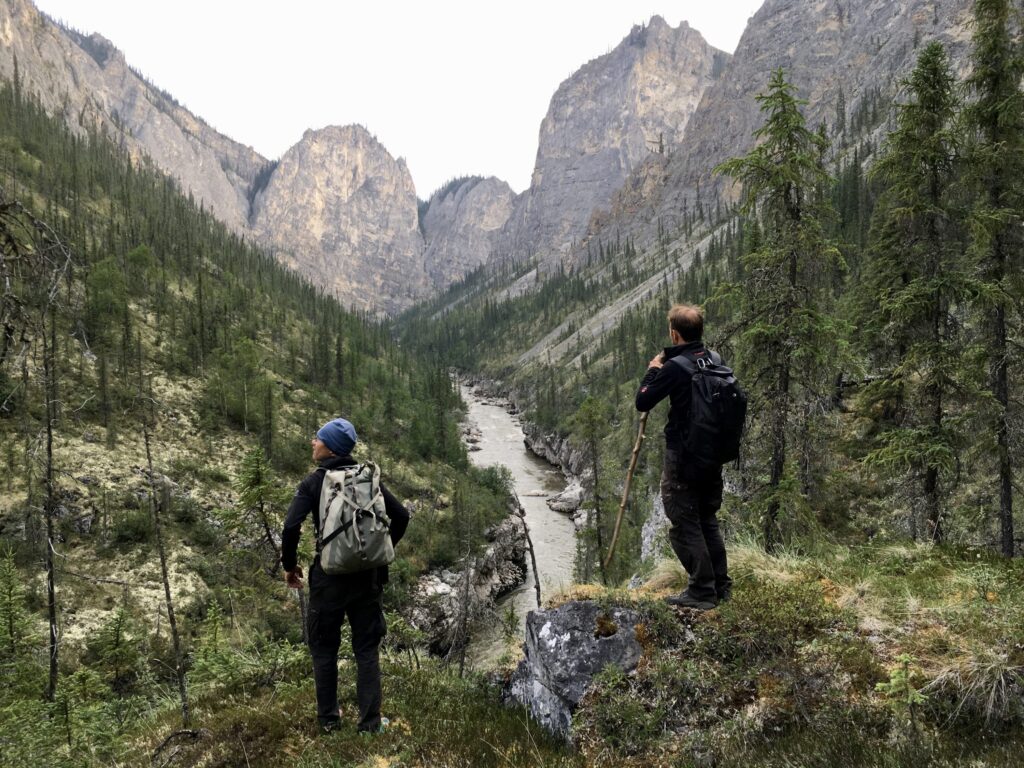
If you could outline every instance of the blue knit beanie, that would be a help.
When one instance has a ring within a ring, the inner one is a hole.
[[[354,427],[347,419],[337,418],[325,424],[317,433],[317,437],[337,456],[346,456],[350,454],[357,442],[358,438]]]

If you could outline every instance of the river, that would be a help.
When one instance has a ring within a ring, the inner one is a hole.
[[[511,472],[514,488],[524,509],[537,560],[543,600],[573,583],[573,572],[576,544],[574,524],[570,515],[552,511],[546,504],[546,498],[563,490],[566,484],[561,470],[530,452],[524,444],[524,434],[518,417],[509,414],[504,403],[495,399],[480,397],[464,384],[461,389],[463,398],[469,407],[467,422],[478,430],[479,441],[469,455],[474,464],[481,467],[502,464]],[[482,621],[475,629],[469,650],[469,657],[473,665],[479,668],[491,667],[506,650],[507,646],[501,620]],[[510,606],[515,610],[518,627],[515,635],[521,643],[527,612],[537,608],[532,567],[528,560],[528,572],[525,584],[500,601],[496,612],[502,617]]]

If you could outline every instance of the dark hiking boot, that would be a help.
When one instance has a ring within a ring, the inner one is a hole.
[[[325,720],[319,722],[319,733],[323,736],[329,735],[340,730],[342,726],[340,720]]]
[[[717,592],[717,600],[719,604],[727,602],[731,599],[732,590],[731,586],[724,590]]]
[[[358,731],[361,736],[368,736],[385,732],[390,726],[390,720],[385,717],[380,717],[380,724],[375,728],[359,728]]]
[[[679,595],[666,597],[664,600],[668,604],[676,607],[687,608],[703,611],[710,610],[716,607],[716,602],[700,600],[690,595],[687,591],[683,591]]]

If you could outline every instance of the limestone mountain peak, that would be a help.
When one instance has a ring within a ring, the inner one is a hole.
[[[505,248],[512,257],[535,255],[552,261],[569,252],[585,232],[594,210],[609,207],[613,193],[652,152],[663,153],[682,142],[688,123],[706,90],[720,75],[730,56],[706,43],[702,35],[684,22],[674,29],[661,16],[653,16],[647,25],[636,25],[615,49],[586,63],[558,87],[540,128],[539,145],[530,189],[522,195],[506,228]]]
[[[515,196],[508,184],[494,177],[471,176],[452,180],[431,195],[422,222],[426,244],[425,259],[427,272],[438,289],[486,262],[495,250],[502,228],[511,214]]]
[[[338,125],[306,130],[301,139],[283,155],[263,189],[254,197],[251,222],[258,239],[274,249],[282,260],[351,306],[361,309],[396,312],[424,294],[429,284],[423,262],[423,240],[419,228],[415,188],[405,161],[395,159],[363,125]]]

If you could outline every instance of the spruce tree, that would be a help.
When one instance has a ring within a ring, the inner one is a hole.
[[[25,649],[25,643],[29,634],[30,620],[26,605],[25,589],[22,584],[22,577],[18,572],[12,553],[9,549],[0,553],[0,659],[6,658],[14,661]]]
[[[254,527],[259,530],[259,536],[265,543],[273,558],[271,573],[275,575],[280,564],[280,551],[273,532],[280,528],[281,521],[277,519],[274,510],[276,493],[272,469],[262,449],[258,447],[249,451],[243,458],[239,474],[235,483],[235,488],[238,493],[238,508],[230,517],[229,522],[234,528],[243,530]]]
[[[758,500],[765,548],[771,552],[779,541],[781,510],[795,512],[801,504],[799,488],[794,478],[790,451],[800,414],[812,414],[809,402],[820,401],[832,379],[842,345],[838,324],[828,312],[830,281],[840,261],[838,252],[823,232],[822,220],[829,215],[829,205],[822,191],[830,180],[822,162],[827,145],[821,134],[808,129],[792,86],[781,69],[772,73],[767,91],[757,97],[767,121],[755,134],[759,144],[745,156],[722,163],[715,171],[731,176],[743,185],[743,213],[758,217],[759,245],[743,257],[743,282],[723,287],[718,296],[738,303],[739,351],[743,374],[756,404],[755,429],[768,442],[768,480]]]
[[[608,519],[613,516],[609,507],[612,498],[608,490],[602,458],[602,438],[608,433],[611,414],[606,403],[592,395],[588,395],[572,419],[572,425],[577,430],[584,456],[585,467],[588,474],[586,485],[589,498],[583,505],[587,512],[587,527],[580,539],[580,554],[578,568],[583,581],[590,581],[595,561],[598,567],[602,583],[607,583],[604,561],[605,551],[603,529]]]
[[[932,42],[921,52],[915,69],[906,82],[907,101],[897,106],[896,125],[872,173],[884,186],[872,224],[867,290],[877,331],[875,353],[888,374],[865,393],[865,404],[888,399],[892,418],[880,431],[877,445],[866,457],[867,464],[903,473],[920,484],[930,540],[939,541],[943,538],[942,517],[943,478],[951,476],[961,444],[964,409],[955,407],[973,388],[959,309],[975,287],[963,257],[961,214],[956,200],[958,142],[956,131],[957,103],[954,80],[943,45]]]
[[[968,175],[975,197],[971,219],[971,247],[986,287],[982,308],[986,315],[985,344],[989,357],[990,389],[994,403],[992,422],[998,466],[1000,545],[1002,555],[1014,556],[1013,483],[1014,460],[1011,451],[1011,341],[1020,337],[1020,316],[1015,310],[1022,297],[1020,287],[1024,241],[1021,230],[1024,207],[1024,94],[1021,89],[1024,62],[1019,41],[1020,29],[1013,29],[1014,10],[1010,0],[976,0],[974,11],[972,71],[965,85],[973,100],[965,110],[965,126],[968,132]]]

